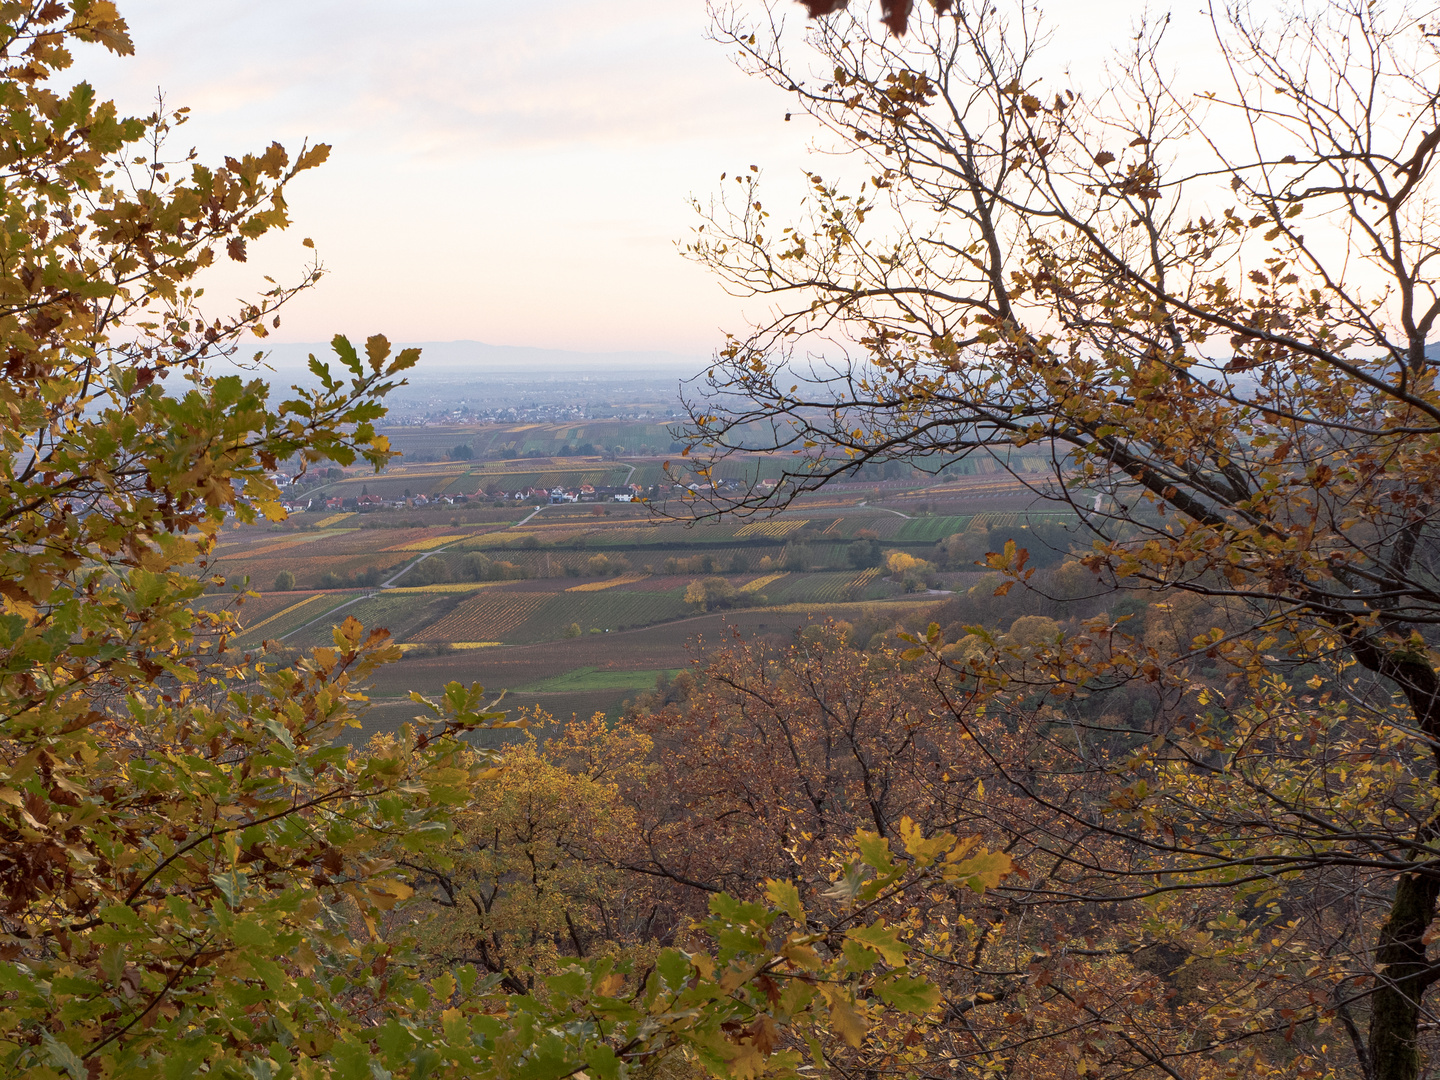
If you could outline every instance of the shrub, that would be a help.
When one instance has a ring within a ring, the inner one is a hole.
[[[883,552],[877,539],[861,539],[854,540],[847,548],[847,558],[851,566],[857,569],[866,569],[879,566],[883,563]]]
[[[602,577],[620,574],[629,569],[630,564],[623,555],[612,555],[598,554],[589,558],[584,565],[588,576]]]

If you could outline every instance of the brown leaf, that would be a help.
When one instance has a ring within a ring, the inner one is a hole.
[[[895,36],[903,36],[907,27],[909,17],[912,7],[912,0],[881,0],[881,21]]]
[[[227,253],[232,260],[239,262],[246,262],[246,243],[244,238],[236,236],[230,239],[227,244]]]
[[[770,1016],[763,1014],[745,1031],[751,1038],[756,1048],[764,1055],[768,1057],[779,1046],[780,1040],[778,1027]]]

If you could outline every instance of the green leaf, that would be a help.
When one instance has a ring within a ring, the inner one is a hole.
[[[41,1036],[46,1059],[51,1065],[68,1073],[75,1080],[87,1080],[88,1072],[82,1059],[66,1044],[59,1042],[50,1032],[43,1032]]]
[[[683,986],[692,974],[692,967],[689,957],[678,949],[669,948],[662,951],[656,962],[656,970],[669,988],[676,991]]]
[[[908,1013],[923,1014],[939,1006],[942,996],[939,988],[924,979],[907,975],[896,975],[876,982],[874,988],[879,997],[892,1007]]]
[[[847,962],[847,967],[850,971],[860,973],[868,971],[881,961],[880,954],[852,940],[846,939],[842,945],[842,952]]]
[[[237,869],[210,875],[210,880],[216,887],[232,909],[240,907],[248,886],[248,877],[244,871]]]
[[[798,890],[794,884],[788,881],[766,880],[766,895],[769,900],[781,908],[796,922],[803,925],[805,921],[805,915]]]
[[[349,370],[357,376],[363,376],[363,368],[362,363],[354,347],[344,335],[336,334],[331,341],[332,349]]]
[[[556,996],[556,1000],[561,1004],[580,997],[585,994],[588,988],[588,977],[586,972],[580,968],[572,967],[557,975],[547,977],[544,982]]]
[[[894,861],[888,841],[876,833],[859,830],[856,834],[856,847],[864,864],[880,872],[886,872],[894,868]]]
[[[612,1048],[605,1044],[594,1044],[587,1048],[586,1055],[586,1064],[589,1069],[603,1080],[618,1080],[620,1069],[620,1063]]]
[[[899,965],[904,963],[910,947],[899,941],[898,930],[878,922],[869,926],[852,929],[846,932],[846,937],[880,953],[888,964]]]

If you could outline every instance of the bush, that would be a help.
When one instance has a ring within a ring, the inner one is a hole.
[[[590,576],[599,577],[618,575],[629,569],[630,565],[623,555],[612,555],[598,554],[589,558],[585,564],[586,573]]]
[[[292,591],[295,587],[295,579],[294,575],[291,571],[285,570],[277,574],[274,584],[275,591]]]
[[[444,557],[432,556],[417,563],[406,573],[402,581],[405,585],[424,585],[448,582],[452,579],[449,567]]]
[[[877,539],[857,539],[847,547],[847,558],[851,566],[857,569],[865,569],[880,566],[883,561],[883,552]]]
[[[738,591],[732,583],[721,577],[712,577],[691,582],[685,593],[684,601],[702,611],[725,609],[735,606],[745,598],[745,594]]]
[[[459,565],[459,580],[481,581],[520,580],[528,578],[530,574],[526,568],[506,560],[493,560],[480,553],[474,553],[467,556]]]

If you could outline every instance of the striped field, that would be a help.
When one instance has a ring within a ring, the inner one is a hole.
[[[569,593],[596,592],[638,582],[649,576],[647,573],[632,573],[605,580],[586,583],[570,587],[563,591]]]
[[[775,539],[783,538],[799,530],[809,523],[809,519],[787,519],[747,523],[735,531],[734,536],[736,540],[754,537],[763,537]]]
[[[417,633],[415,637],[420,640],[442,642],[487,640],[498,637],[502,638],[526,622],[533,613],[559,594],[548,592],[484,592],[463,602],[449,614]]]
[[[739,591],[744,592],[757,592],[761,589],[785,577],[788,572],[783,572],[774,573],[763,576],[746,583],[740,587]]]
[[[461,540],[469,538],[472,534],[462,533],[428,537],[407,543],[394,545],[380,549],[387,552],[423,552]]]

